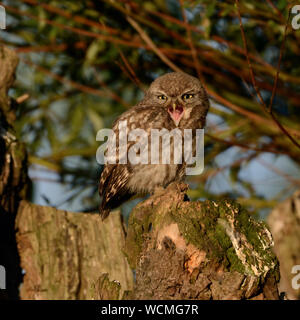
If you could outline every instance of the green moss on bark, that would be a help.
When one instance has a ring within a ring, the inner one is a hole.
[[[125,250],[132,268],[136,268],[136,263],[142,250],[146,239],[165,226],[176,223],[181,235],[184,239],[187,245],[191,244],[200,250],[204,251],[208,259],[222,265],[224,270],[229,271],[237,271],[240,273],[258,276],[264,275],[271,270],[276,270],[277,260],[271,249],[272,245],[272,240],[271,235],[265,224],[254,219],[237,203],[231,200],[196,202],[173,201],[170,199],[169,203],[162,201],[153,201],[150,206],[148,200],[140,204],[135,208],[130,216],[127,241]]]

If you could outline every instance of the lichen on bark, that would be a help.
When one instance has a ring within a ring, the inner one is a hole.
[[[120,283],[118,281],[109,279],[109,274],[107,273],[103,273],[99,278],[93,285],[92,288],[92,294],[95,300],[118,300],[120,299],[121,287]]]
[[[271,234],[265,223],[255,220],[238,204],[231,200],[195,202],[185,201],[187,185],[183,184],[172,184],[164,192],[156,194],[135,207],[130,216],[125,251],[132,268],[136,269],[136,282],[132,297],[140,299],[244,299],[256,298],[278,299],[277,284],[279,279],[278,262],[272,250],[273,242]]]

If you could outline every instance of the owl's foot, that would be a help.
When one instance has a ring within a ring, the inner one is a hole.
[[[185,192],[187,191],[189,187],[188,184],[187,184],[183,182],[172,182],[165,188],[161,186],[159,186],[155,187],[153,192],[152,195],[156,196],[160,196],[165,193],[166,193],[167,190],[173,190],[177,192],[178,193],[185,193],[184,197],[184,201],[190,201],[190,200],[186,194]]]
[[[158,196],[164,193],[166,189],[165,188],[161,186],[158,186],[154,188],[153,195]]]
[[[173,183],[169,184],[167,188],[170,189],[172,189],[178,191],[179,193],[184,192],[185,192],[189,189],[189,185],[183,182],[179,182],[177,181],[175,182],[171,182]]]
[[[187,194],[184,194],[184,198],[183,201],[190,201],[190,199]]]

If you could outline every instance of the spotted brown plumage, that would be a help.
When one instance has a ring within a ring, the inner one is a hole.
[[[141,102],[122,114],[115,122],[112,128],[118,138],[120,121],[127,121],[128,131],[140,128],[147,132],[149,144],[148,152],[150,158],[151,142],[150,135],[151,129],[156,129],[161,130],[164,128],[170,131],[177,128],[181,131],[184,129],[200,129],[204,127],[209,104],[208,98],[205,90],[198,79],[187,74],[179,72],[165,74],[153,81]],[[129,199],[134,195],[141,194],[153,193],[156,188],[161,187],[165,187],[172,182],[176,181],[180,181],[184,178],[185,170],[185,163],[179,164],[161,164],[132,164],[129,160],[127,164],[119,164],[119,147],[117,138],[117,149],[116,147],[117,160],[116,164],[106,164],[101,175],[99,183],[99,193],[102,198],[102,202],[100,206],[100,214],[104,220],[109,214],[110,210],[117,207]],[[174,156],[173,147],[174,139],[171,139],[171,160]],[[136,143],[134,142],[128,142],[127,150]],[[162,147],[160,146],[159,152],[161,157]]]

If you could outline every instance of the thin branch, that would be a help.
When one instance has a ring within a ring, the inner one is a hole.
[[[38,70],[48,75],[54,79],[66,85],[69,85],[74,88],[83,92],[91,94],[98,96],[103,97],[107,96],[104,91],[101,91],[97,89],[78,83],[72,80],[68,79],[50,71],[50,70],[36,64],[29,60],[22,59],[23,62],[30,65],[34,67]]]
[[[285,47],[286,36],[287,36],[288,23],[290,19],[291,10],[289,10],[288,18],[286,23],[285,26],[284,34],[282,43],[281,44],[280,53],[277,65],[277,69],[273,87],[272,94],[268,108],[268,110],[271,114],[272,112],[273,101],[276,93],[279,75],[280,71],[280,67]]]
[[[93,70],[95,77],[98,82],[109,94],[111,98],[117,102],[121,103],[124,107],[129,107],[128,103],[121,98],[121,97],[108,87],[106,83],[102,80],[97,71],[94,67]]]
[[[136,85],[143,91],[145,91],[145,88],[144,90],[143,85],[140,80],[137,76],[134,70],[135,69],[133,69],[121,50],[120,48],[119,51],[122,60],[125,66],[129,72],[132,77],[133,80]]]
[[[62,171],[62,167],[59,165],[57,165],[57,164],[47,160],[33,156],[31,156],[29,155],[28,159],[30,164],[33,165],[38,165],[44,167],[45,167],[49,170],[54,171],[59,173]]]
[[[27,93],[25,94],[24,94],[21,96],[15,99],[18,104],[21,104],[28,99],[30,98],[28,97],[30,97],[28,93]]]
[[[188,39],[189,45],[193,59],[197,73],[199,79],[204,83],[204,79],[202,74],[200,64],[197,56],[197,52],[196,50],[192,39],[191,30],[188,26],[187,18],[185,13],[183,4],[183,0],[180,0],[180,2],[181,10],[184,21],[186,28],[187,35]]]
[[[271,0],[266,0],[270,6],[274,9],[279,16],[282,21],[283,21],[284,23],[285,19],[280,10],[275,6]]]
[[[242,39],[244,46],[245,54],[249,68],[249,70],[253,86],[256,92],[258,98],[260,102],[265,108],[267,111],[267,107],[262,97],[259,89],[257,85],[253,69],[251,61],[249,55],[248,49],[247,42],[243,26],[242,21],[239,4],[239,0],[235,0],[236,4],[240,27]]]
[[[249,56],[248,50],[247,43],[243,26],[241,16],[239,4],[239,0],[235,0],[237,8],[237,11],[239,19],[241,33],[247,60],[251,77],[253,86],[255,90],[261,104],[265,112],[271,115],[271,117],[278,127],[289,139],[296,147],[300,149],[300,145],[290,134],[283,126],[278,120],[273,113],[271,109],[268,108],[263,99],[260,93],[260,91],[256,83],[256,81],[252,65]],[[276,89],[275,84],[277,87],[277,82],[279,74],[279,70],[277,68],[276,77],[274,83],[273,91],[274,91],[274,87],[276,91]],[[273,92],[272,95],[273,97],[275,94],[275,92]],[[280,55],[281,56],[282,56],[282,51]],[[281,63],[281,58],[279,59]]]
[[[239,167],[242,163],[246,161],[248,162],[254,158],[256,157],[256,153],[254,153],[242,158],[240,158],[231,163],[224,166],[215,168],[216,169],[209,169],[199,176],[194,176],[190,178],[193,181],[205,181],[214,177],[219,173],[223,172],[224,170],[236,167]]]
[[[300,180],[298,179],[294,179],[293,176],[287,174],[274,166],[270,163],[265,162],[263,159],[259,158],[256,160],[263,165],[266,168],[272,171],[278,175],[283,177],[284,178],[292,184],[299,187],[300,185]]]
[[[57,7],[35,0],[21,0],[22,2],[41,7],[45,9],[47,11],[59,15],[75,22],[77,22],[90,27],[95,28],[108,33],[113,34],[119,34],[119,30],[111,28],[94,21],[90,20],[87,19],[81,16],[71,14],[66,10],[61,9]]]
[[[235,75],[243,80],[247,82],[247,87],[249,82],[252,83],[248,72],[245,76],[244,72],[243,67],[236,68],[231,66],[223,65],[222,61],[218,61],[218,58],[215,58],[203,52],[202,55],[206,61],[209,61],[216,66],[212,67],[208,67],[208,63],[207,65],[201,64],[200,66],[202,73],[206,73],[212,75],[215,79],[217,75],[223,80],[221,81],[225,84],[228,78],[228,81],[232,81],[232,78],[229,78],[229,76]],[[286,97],[295,104],[295,107],[299,107],[298,102],[300,99],[300,94],[290,89],[283,87],[277,87],[277,91],[281,96]],[[257,80],[257,84],[260,88],[265,90],[272,91],[273,87],[271,84],[262,80],[261,81]],[[183,57],[176,59],[182,63],[182,64],[188,67],[194,67],[194,62],[187,58]],[[230,75],[224,70],[225,69],[230,70]],[[253,93],[250,94],[253,96]],[[256,96],[254,99],[256,100]]]
[[[40,18],[27,12],[4,4],[0,2],[0,4],[4,6],[6,10],[17,14],[21,16],[26,16],[32,19],[34,19],[38,21],[41,21],[53,26],[70,31],[77,34],[99,39],[110,42],[131,47],[141,48],[145,47],[140,43],[137,43],[133,41],[129,41],[121,39],[120,37],[118,38],[113,37],[78,28],[69,26],[46,19]]]
[[[237,141],[234,141],[230,140],[230,141],[219,138],[217,136],[213,135],[210,134],[206,132],[205,135],[213,140],[214,140],[227,145],[234,146],[244,149],[252,150],[257,152],[262,153],[267,152],[265,153],[283,154],[287,154],[287,153],[279,151],[275,150],[277,149],[260,148],[253,146],[243,144]]]
[[[117,38],[112,37],[97,33],[92,32],[77,28],[67,26],[45,19],[29,14],[28,12],[19,10],[16,8],[8,6],[0,2],[8,11],[14,12],[21,16],[27,16],[33,19],[35,19],[60,28],[66,29],[72,32],[89,37],[99,38],[105,41],[122,45],[129,47],[141,48],[145,48],[147,50],[152,50],[147,46],[145,46],[141,43],[132,41],[128,41],[123,39]],[[273,67],[255,56],[253,56],[249,52],[249,56],[261,64],[263,66],[255,66],[259,71],[268,73],[269,75],[273,75],[274,72]],[[160,51],[172,54],[191,55],[191,52],[188,50],[179,49],[175,48],[160,48]],[[211,37],[216,41],[226,43],[229,47],[238,52],[244,53],[243,49],[228,41],[216,36]],[[299,83],[299,78],[282,72],[280,74],[280,79],[284,81],[288,81],[296,83]],[[216,53],[218,52],[217,50],[201,43],[201,46]],[[105,27],[108,33],[115,33],[119,31],[111,28]],[[61,14],[61,9],[55,9],[57,14]],[[195,27],[189,26],[196,32],[197,28],[194,30]],[[169,31],[165,28],[163,28],[164,33],[165,32]],[[201,52],[202,49],[197,49],[196,48],[197,52]],[[147,20],[143,19],[143,23],[147,23]],[[156,27],[152,24],[150,24],[151,27]],[[125,34],[125,39],[129,37]],[[185,44],[187,42],[183,39]],[[123,8],[122,10],[128,11]],[[243,63],[240,60],[239,63]],[[243,69],[242,67],[239,69]]]
[[[138,33],[145,42],[160,59],[173,70],[178,72],[182,72],[182,70],[178,67],[163,54],[161,50],[157,47],[146,33],[139,25],[136,21],[134,21],[131,17],[127,16],[127,20]]]
[[[270,126],[272,125],[272,121],[265,119],[258,115],[247,110],[241,108],[222,97],[212,90],[206,87],[206,91],[217,101],[235,111],[246,116],[251,119],[257,122],[266,124]],[[172,70],[182,72],[182,70],[169,60],[155,45],[149,37],[134,20],[128,17],[133,23],[133,27],[136,29],[143,39],[148,44],[164,63],[168,65]],[[298,137],[300,137],[300,132],[291,128],[291,132]],[[287,130],[280,128],[280,124],[277,123],[277,125],[281,131]],[[289,133],[286,134],[290,137]],[[296,143],[296,141],[291,137]]]
[[[86,43],[82,41],[78,41],[71,45],[65,43],[61,44],[42,45],[40,46],[26,46],[16,47],[15,51],[18,53],[22,53],[41,52],[59,52],[64,51],[68,49],[68,47],[70,47],[77,49],[84,49],[88,46],[87,45]]]
[[[115,62],[117,65],[121,70],[130,80],[133,84],[137,85],[135,80],[130,73],[122,63],[118,61],[115,61]]]
[[[168,21],[172,23],[194,32],[203,35],[205,32],[197,27],[189,24],[174,17],[161,12],[155,11],[147,8],[143,8],[144,10],[148,12],[152,15],[159,17],[164,20]],[[244,54],[244,49],[240,47],[234,43],[220,37],[216,35],[212,35],[212,40],[222,43],[226,44],[228,47],[239,53]],[[254,60],[262,64],[271,68],[273,68],[273,66],[269,64],[261,58],[250,53],[249,56]],[[129,4],[134,4],[137,8],[138,11],[138,4],[134,2]]]

